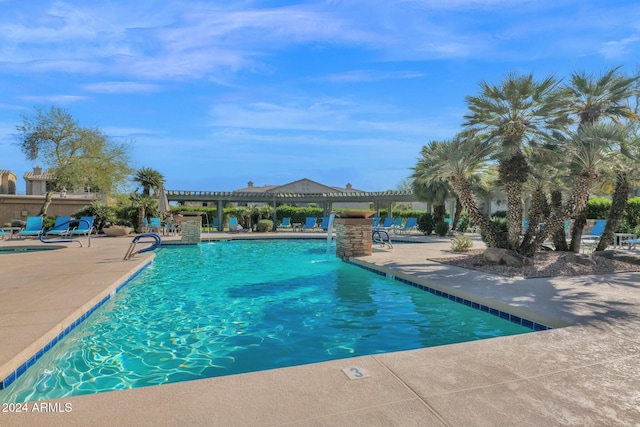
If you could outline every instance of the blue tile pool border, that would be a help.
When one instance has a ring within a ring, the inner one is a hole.
[[[5,378],[0,381],[0,390],[7,388],[9,386],[21,375],[48,351],[59,341],[67,335],[105,303],[122,290],[122,288],[128,284],[153,262],[149,261],[133,274],[123,283],[116,287],[116,289],[103,298],[90,309],[73,322],[48,343],[39,350],[23,364]]]
[[[551,327],[496,309],[487,306],[470,300],[447,293],[413,281],[392,275],[380,270],[367,266],[347,260],[344,261],[348,263],[374,273],[378,275],[393,279],[399,282],[425,291],[437,296],[450,300],[495,316],[535,331],[542,331],[552,329]]]

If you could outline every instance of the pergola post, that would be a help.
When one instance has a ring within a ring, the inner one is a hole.
[[[217,200],[217,209],[218,227],[218,231],[223,231],[223,201],[221,200]]]

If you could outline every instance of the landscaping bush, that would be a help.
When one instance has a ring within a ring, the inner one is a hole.
[[[435,232],[437,235],[442,237],[447,235],[449,231],[449,225],[446,221],[441,221],[435,224]]]
[[[256,227],[256,231],[259,232],[268,232],[272,231],[273,227],[273,220],[262,219],[257,222]]]
[[[607,219],[612,202],[612,200],[605,198],[600,198],[596,197],[589,200],[586,213],[588,219]]]
[[[467,231],[470,227],[471,223],[470,219],[467,213],[463,211],[460,216],[457,226],[457,230],[463,233]]]
[[[433,231],[434,227],[433,216],[429,213],[424,213],[419,215],[417,221],[417,227],[419,231],[426,235],[430,235]]]
[[[455,252],[460,252],[465,251],[469,249],[474,245],[470,237],[464,235],[464,234],[456,232],[453,237],[451,244],[451,249]]]

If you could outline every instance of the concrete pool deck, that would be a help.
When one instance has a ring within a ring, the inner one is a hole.
[[[139,426],[449,426],[640,426],[640,273],[537,279],[512,279],[440,264],[426,260],[443,256],[441,251],[449,249],[449,239],[413,237],[430,243],[396,245],[393,250],[379,250],[354,262],[375,265],[377,269],[533,320],[559,329],[431,348],[353,358],[260,372],[55,400],[46,409],[55,412],[34,412],[34,402],[27,407],[28,413],[0,413],[0,426],[134,425]],[[149,254],[127,261],[121,261],[131,238],[94,238],[90,248],[71,248],[44,252],[0,255],[0,373],[12,372],[44,339],[45,335],[53,336],[74,316],[101,299],[154,256]],[[42,243],[31,240],[0,241],[0,247]],[[320,233],[277,233],[282,237],[323,237]],[[345,374],[355,367],[365,376],[352,380]],[[254,237],[246,235],[217,234],[215,238]]]

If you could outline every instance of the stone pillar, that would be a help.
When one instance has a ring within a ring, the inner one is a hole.
[[[334,227],[336,231],[336,256],[343,259],[347,259],[352,257],[370,255],[372,254],[372,226],[373,220],[369,218],[335,218],[334,223]]]
[[[201,240],[201,224],[202,220],[199,212],[195,215],[191,212],[181,212],[184,216],[181,225],[181,229],[182,233],[181,242],[186,243],[199,243]]]

